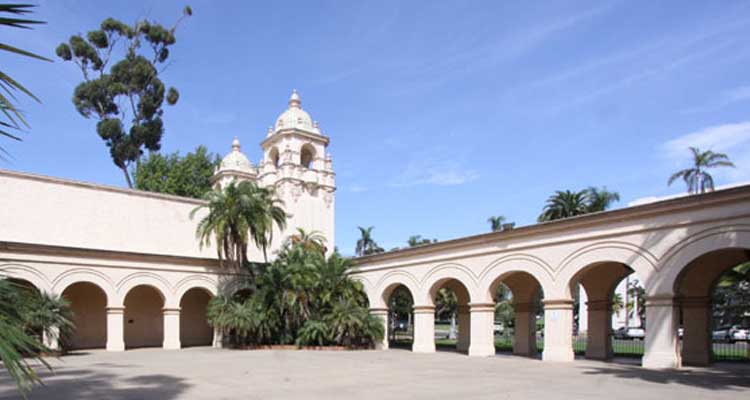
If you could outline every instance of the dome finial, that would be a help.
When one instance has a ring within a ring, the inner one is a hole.
[[[241,148],[239,140],[238,140],[237,136],[235,136],[232,142],[232,147],[233,151],[237,151],[239,152]]]
[[[301,104],[301,100],[299,95],[296,89],[293,89],[293,91],[290,97],[289,104],[290,107],[295,107],[299,108]]]

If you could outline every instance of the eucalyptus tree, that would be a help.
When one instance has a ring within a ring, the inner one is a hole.
[[[708,169],[722,167],[736,167],[725,153],[717,153],[710,150],[702,151],[696,147],[689,147],[692,158],[692,167],[678,171],[671,175],[668,181],[668,185],[670,185],[679,179],[683,180],[687,186],[688,192],[692,194],[703,193],[714,190],[714,183],[712,175],[706,171]]]
[[[176,43],[175,31],[180,21],[193,14],[190,7],[185,7],[182,17],[172,26],[168,28],[158,23],[142,19],[131,26],[113,18],[107,18],[101,23],[99,28],[88,32],[85,36],[77,33],[56,48],[56,53],[62,60],[73,62],[82,71],[83,81],[74,89],[73,102],[78,112],[86,118],[98,118],[96,130],[109,149],[113,163],[123,172],[129,187],[133,187],[129,166],[140,158],[144,150],[159,151],[164,130],[163,115],[163,103],[165,99],[170,106],[177,103],[180,93],[173,87],[167,88],[160,78],[170,54],[170,47]]]
[[[287,215],[283,208],[283,202],[277,198],[275,192],[268,188],[261,188],[249,181],[244,181],[239,183],[232,182],[222,189],[218,188],[206,194],[205,199],[207,203],[196,207],[190,214],[192,219],[201,209],[209,209],[206,214],[199,222],[195,232],[201,247],[209,246],[215,240],[218,257],[222,265],[234,268],[245,267],[249,265],[248,252],[248,246],[251,241],[261,248],[265,258],[267,247],[271,244],[274,226],[280,230],[285,228]]]
[[[212,189],[211,179],[215,172],[216,167],[221,163],[218,155],[214,153],[209,153],[205,146],[198,146],[195,151],[182,156],[177,152],[166,155],[156,152],[150,154],[137,162],[132,172],[135,188],[141,190],[194,198],[201,198]]]
[[[0,111],[2,115],[0,119],[0,136],[16,140],[21,140],[15,131],[30,127],[22,113],[15,104],[16,94],[21,93],[40,103],[40,101],[30,90],[14,79],[5,71],[0,71]],[[0,26],[15,28],[30,29],[35,25],[44,24],[45,22],[27,19],[23,16],[32,12],[32,8],[37,6],[30,4],[0,4]],[[31,52],[3,43],[0,47],[0,51],[5,51],[13,54],[45,61],[51,60]],[[0,153],[6,153],[4,149],[0,146]]]

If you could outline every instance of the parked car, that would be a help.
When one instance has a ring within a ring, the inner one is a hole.
[[[615,330],[614,335],[614,339],[627,340],[643,340],[645,337],[645,331],[643,328],[635,327],[622,327]]]
[[[750,335],[750,330],[746,327],[742,327],[738,325],[725,325],[727,326],[722,326],[716,329],[712,332],[712,339],[715,341],[723,341],[728,342],[743,341],[747,341]]]
[[[495,322],[494,325],[493,331],[495,335],[499,335],[503,333],[504,329],[503,324],[500,322]]]

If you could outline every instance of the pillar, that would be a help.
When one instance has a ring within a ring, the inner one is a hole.
[[[163,349],[181,349],[180,336],[180,308],[164,308],[163,311],[164,336],[163,341]]]
[[[712,339],[710,330],[711,324],[711,312],[712,310],[710,297],[687,297],[681,299],[680,303],[682,307],[683,333],[681,357],[683,363],[687,365],[701,366],[705,366],[710,364],[712,357]]]
[[[681,366],[681,360],[678,350],[678,340],[677,335],[679,312],[673,297],[670,295],[664,295],[660,296],[651,296],[646,298],[646,325],[645,350],[642,363],[645,368],[659,369],[666,368],[677,368]]]
[[[375,343],[375,348],[378,350],[386,350],[389,348],[388,333],[389,329],[388,322],[388,316],[389,312],[388,308],[371,308],[370,311],[371,314],[377,317],[381,320],[383,328],[383,338],[379,341]]]
[[[611,311],[612,303],[608,300],[590,300],[587,302],[588,316],[587,344],[586,351],[586,358],[600,360],[608,360],[613,356],[611,333]]]
[[[435,352],[434,327],[434,318],[435,306],[414,306],[414,326],[412,352],[429,353]]]
[[[457,306],[458,322],[458,338],[456,348],[459,351],[467,352],[469,350],[470,340],[471,325],[470,310],[469,306]]]
[[[124,307],[106,307],[106,328],[107,334],[106,351],[125,351],[124,336]]]
[[[514,303],[515,318],[514,323],[514,333],[513,354],[522,356],[533,357],[537,356],[536,335],[536,318],[533,303]]]
[[[494,336],[493,332],[494,320],[494,312],[495,310],[494,303],[470,303],[470,335],[469,356],[476,356],[483,357],[495,355]]]
[[[551,361],[566,362],[574,360],[574,354],[572,345],[573,309],[574,302],[570,299],[551,299],[543,301],[545,310],[544,347],[542,358],[545,361]]]

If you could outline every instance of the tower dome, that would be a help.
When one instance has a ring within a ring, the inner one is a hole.
[[[222,160],[218,172],[229,171],[233,171],[251,174],[254,172],[252,165],[248,158],[241,152],[241,148],[239,140],[235,137],[232,143],[232,149]]]
[[[301,108],[301,100],[297,91],[293,90],[288,103],[288,109],[279,115],[274,126],[274,133],[286,129],[296,129],[317,134],[321,134],[316,124],[315,124],[309,114]]]

